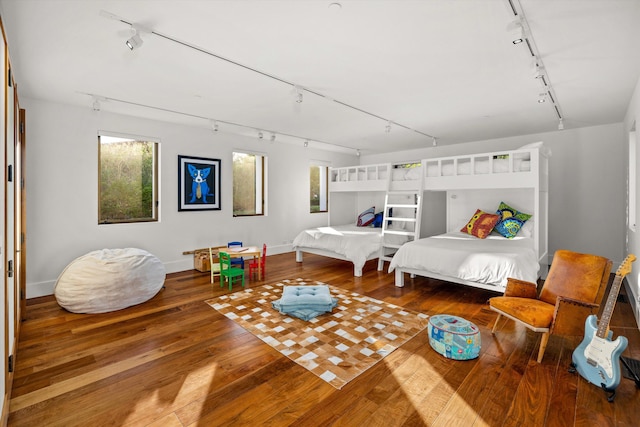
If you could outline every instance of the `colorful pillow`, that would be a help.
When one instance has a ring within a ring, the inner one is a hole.
[[[358,216],[356,225],[362,227],[368,226],[369,225],[374,221],[375,217],[375,209],[376,208],[372,207],[368,209],[367,209],[360,214]]]
[[[532,215],[520,212],[503,202],[501,202],[496,213],[500,216],[500,219],[495,226],[495,230],[506,238],[514,238],[523,226],[526,221],[530,219]]]
[[[383,212],[380,212],[375,214],[373,223],[372,224],[373,227],[376,228],[380,228],[382,227],[383,219]]]
[[[477,209],[475,213],[464,227],[459,231],[464,232],[484,240],[489,235],[496,224],[500,220],[500,215],[491,214],[478,209]]]

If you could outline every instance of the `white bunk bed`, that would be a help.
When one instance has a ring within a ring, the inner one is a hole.
[[[507,277],[516,277],[534,282],[539,276],[545,276],[548,265],[548,160],[551,152],[539,142],[515,150],[423,160],[425,191],[445,191],[447,202],[447,233],[408,243],[398,250],[389,266],[389,272],[395,271],[395,284],[400,287],[404,285],[404,274],[418,275],[500,292],[504,292]],[[459,232],[478,208],[488,212],[495,212],[500,202],[504,202],[520,211],[534,215],[525,224],[522,231],[513,240],[496,235],[483,240]],[[485,262],[484,267],[473,264],[479,260]],[[488,271],[491,266],[499,268]]]
[[[296,253],[296,262],[303,262],[303,253],[309,253],[352,262],[354,266],[354,277],[361,277],[364,264],[369,260],[378,259],[383,242],[399,245],[410,239],[405,235],[387,234],[383,235],[382,228],[362,227],[356,227],[355,218],[351,224],[332,225],[304,230],[298,234],[293,241],[292,246]],[[423,177],[422,161],[393,163],[335,168],[331,168],[329,172],[329,193],[352,192],[417,191],[420,187],[420,181]]]
[[[494,213],[502,200],[522,212],[534,215],[526,224],[530,236],[511,239],[493,237],[486,241],[491,245],[500,245],[501,238],[509,245],[508,253],[530,250],[537,261],[536,276],[545,276],[548,265],[548,162],[551,152],[541,143],[534,143],[517,149],[478,154],[426,159],[416,162],[408,162],[353,166],[329,169],[329,192],[365,192],[414,191],[419,188],[422,180],[424,191],[446,192],[447,231],[455,233],[468,221],[477,208]],[[355,260],[353,255],[346,255],[343,243],[336,243],[336,235],[343,234],[340,225],[302,231],[294,241],[293,247],[296,252],[296,261],[302,262],[304,252],[316,254],[354,262],[354,276],[361,276],[364,263],[369,260],[378,258],[379,252],[370,248]],[[404,273],[436,278],[448,281],[502,292],[506,278],[501,278],[497,283],[469,280],[458,277],[454,274],[444,274],[419,266],[404,265],[400,259],[395,257],[388,271],[395,271],[396,286],[404,286]],[[448,240],[457,240],[476,254],[482,250],[473,246],[476,242],[454,237]],[[424,238],[404,244],[398,253],[407,252],[420,245]],[[324,246],[325,232],[331,235],[332,246]],[[358,230],[378,235],[380,229],[365,229]],[[398,166],[412,163],[421,163],[412,169]],[[429,214],[429,206],[425,206],[422,211]],[[530,279],[532,274],[525,274],[523,278]]]

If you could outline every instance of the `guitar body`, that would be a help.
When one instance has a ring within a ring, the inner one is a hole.
[[[572,355],[572,361],[580,375],[593,384],[608,390],[613,390],[619,385],[621,378],[620,357],[622,352],[626,349],[628,342],[626,338],[621,335],[613,341],[611,330],[604,339],[595,334],[598,328],[596,315],[589,315],[585,323],[585,336],[582,342],[574,351]]]

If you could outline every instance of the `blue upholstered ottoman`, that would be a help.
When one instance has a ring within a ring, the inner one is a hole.
[[[481,346],[481,337],[478,327],[474,324],[465,319],[456,316],[448,315],[436,315],[429,318],[428,327],[429,342],[431,346],[435,351],[448,358],[456,360],[466,360],[478,358]]]
[[[315,286],[284,286],[281,299],[272,302],[272,307],[282,313],[289,314],[304,320],[309,320],[321,314],[331,311],[337,304],[337,299],[331,297],[328,286],[324,285],[319,285]]]

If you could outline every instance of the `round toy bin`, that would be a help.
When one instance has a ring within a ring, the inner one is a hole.
[[[442,314],[429,317],[428,327],[429,343],[434,350],[447,358],[458,360],[466,360],[478,358],[481,346],[481,337],[478,327],[474,324],[465,319],[455,316]]]

